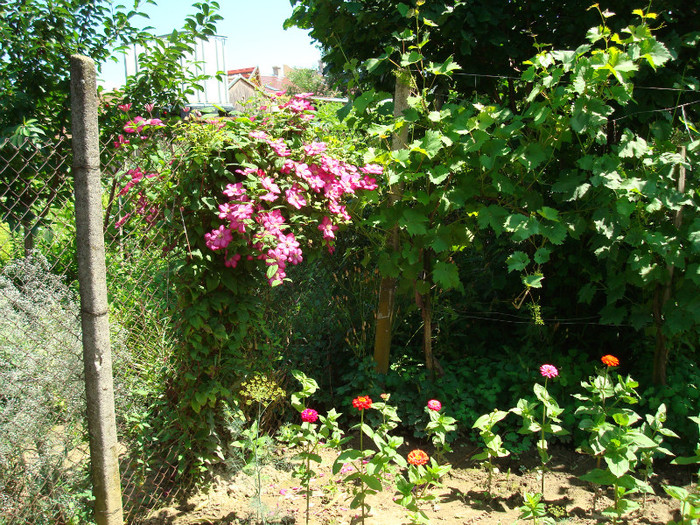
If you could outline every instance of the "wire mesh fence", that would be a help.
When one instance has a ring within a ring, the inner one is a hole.
[[[0,145],[0,523],[72,523],[79,519],[81,499],[89,489],[87,466],[88,451],[84,421],[84,395],[79,302],[77,296],[72,188],[70,181],[70,142],[65,138],[49,142],[26,140],[16,143],[6,142]]]
[[[0,524],[92,523],[90,465],[85,408],[76,251],[70,139],[39,141],[28,138],[19,142],[0,143]],[[111,140],[105,140],[102,151],[102,171],[110,319],[122,489],[126,523],[145,522],[151,509],[176,492],[176,460],[157,446],[158,430],[151,427],[153,414],[167,394],[166,375],[174,342],[171,329],[174,299],[170,289],[176,261],[158,214],[147,206],[147,196],[140,192],[123,192],[131,164],[138,164],[138,158],[120,159]]]

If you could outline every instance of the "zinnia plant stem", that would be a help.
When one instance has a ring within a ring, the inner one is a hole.
[[[307,454],[306,463],[306,474],[305,478],[306,500],[306,525],[310,524],[309,523],[310,503],[310,458]],[[310,455],[311,452],[311,448],[309,444],[307,451]]]
[[[542,405],[543,409],[541,431],[541,440],[540,445],[541,451],[540,455],[541,461],[541,490],[542,496],[544,499],[545,481],[545,467],[544,454],[546,442],[545,441],[545,431],[546,415],[547,409],[545,404],[543,401]],[[546,393],[547,391],[547,384],[549,378],[545,377],[545,383],[544,387]]]
[[[360,479],[361,485],[361,491],[362,495],[361,502],[361,519],[362,525],[364,525],[365,521],[365,485],[364,480]],[[360,432],[360,449],[363,453],[364,450],[363,445],[363,432],[364,410],[360,410],[361,419]],[[364,473],[364,464],[362,456],[360,459],[359,471],[362,476]]]

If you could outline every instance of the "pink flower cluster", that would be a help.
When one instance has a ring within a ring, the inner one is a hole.
[[[138,197],[133,213],[143,216],[148,224],[152,226],[159,214],[159,210],[149,202],[143,192],[139,191],[136,196]],[[156,173],[145,173],[139,168],[135,168],[127,171],[126,176],[127,182],[117,195],[119,197],[125,196],[136,186],[144,180],[153,178],[159,175]],[[115,227],[119,229],[123,227],[132,215],[132,212],[129,212],[124,215],[115,223]]]
[[[259,143],[258,149],[266,155],[283,159],[282,168],[266,171],[255,166],[236,171],[244,180],[227,186],[223,193],[229,200],[219,205],[219,218],[227,222],[205,235],[205,244],[213,251],[225,250],[225,265],[235,268],[242,259],[242,252],[248,251],[247,260],[260,259],[269,267],[275,267],[268,272],[270,285],[281,283],[285,279],[287,264],[298,265],[303,259],[301,244],[295,234],[289,231],[289,219],[296,210],[306,209],[307,214],[318,214],[323,218],[315,225],[321,233],[323,243],[332,254],[338,225],[351,219],[342,200],[359,189],[372,190],[377,188],[376,180],[370,175],[380,175],[384,169],[378,165],[367,165],[361,168],[333,158],[325,153],[327,146],[321,142],[306,144],[298,152],[299,160],[294,160],[293,153],[282,138],[274,138],[262,130],[249,133],[250,138]],[[236,253],[228,253],[233,242],[237,247]],[[306,93],[294,100],[305,102]],[[293,106],[283,105],[292,111],[296,111]]]
[[[127,133],[141,133],[146,126],[157,127],[164,127],[164,123],[158,118],[154,118],[146,119],[142,116],[138,116],[127,122],[123,129]]]

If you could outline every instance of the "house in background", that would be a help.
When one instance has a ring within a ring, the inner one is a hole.
[[[206,39],[198,38],[192,46],[192,52],[186,54],[180,61],[180,68],[195,72],[199,75],[205,75],[209,77],[201,83],[202,91],[196,90],[188,95],[187,102],[192,107],[202,107],[214,104],[226,107],[229,101],[227,90],[227,83],[225,79],[215,77],[218,73],[226,70],[225,44],[227,37],[214,35]],[[140,58],[149,55],[149,48],[134,44],[127,48],[124,56],[125,72],[127,77],[138,73],[141,69]],[[160,37],[167,44],[167,35]]]
[[[258,66],[227,70],[228,86],[228,97],[229,103],[237,110],[242,110],[245,102],[251,98],[257,93],[275,93],[287,89],[292,85],[286,75],[294,69],[286,65],[280,67],[276,66],[272,68],[273,75],[262,75]]]
[[[245,102],[255,96],[260,90],[261,81],[258,66],[246,68],[236,69],[227,71],[228,85],[228,101],[235,109],[240,111],[244,109]]]
[[[273,74],[271,75],[261,75],[261,87],[267,92],[273,93],[288,89],[292,84],[287,75],[294,69],[286,65],[282,66],[273,66],[272,70]]]

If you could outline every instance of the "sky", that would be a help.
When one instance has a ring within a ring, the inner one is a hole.
[[[225,51],[227,69],[259,66],[263,75],[272,74],[272,67],[286,65],[293,67],[316,68],[320,59],[320,52],[306,31],[295,28],[283,30],[283,23],[291,14],[293,10],[289,0],[218,0],[220,7],[219,14],[224,18],[217,23],[217,35],[227,37]],[[138,19],[137,25],[141,27],[152,26],[157,35],[169,33],[174,29],[181,29],[186,15],[195,13],[192,4],[197,0],[157,0],[158,6],[147,5],[143,10],[149,15],[150,19]],[[99,80],[107,90],[125,84],[125,69],[123,59],[120,55],[117,64],[110,61],[103,65]]]

